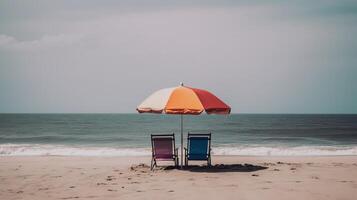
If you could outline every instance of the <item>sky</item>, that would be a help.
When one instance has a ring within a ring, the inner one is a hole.
[[[148,95],[159,89],[176,86],[183,82],[188,86],[209,90],[232,107],[232,113],[357,113],[357,1],[335,0],[308,1],[258,0],[242,1],[222,0],[218,1],[206,0],[182,0],[178,1],[164,0],[109,0],[84,0],[40,1],[2,0],[0,4],[0,113],[134,113],[136,108]]]

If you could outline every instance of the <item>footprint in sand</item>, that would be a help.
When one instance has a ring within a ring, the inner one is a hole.
[[[86,196],[83,198],[95,198],[99,196],[90,195],[92,196]]]
[[[226,185],[223,186],[227,187],[238,187],[238,185],[234,184],[230,184]]]
[[[217,179],[219,177],[211,177],[208,176],[204,178],[211,179]]]
[[[337,182],[346,183],[353,183],[353,181],[341,180],[343,181],[339,181]]]
[[[107,179],[105,180],[110,181],[114,180],[116,179],[112,176],[107,176]]]
[[[344,164],[342,163],[333,163],[332,162],[333,166],[338,167],[344,166]]]
[[[276,166],[276,164],[274,163],[263,163],[264,166]]]
[[[72,197],[64,197],[60,199],[78,199],[80,197],[78,196],[74,196]]]

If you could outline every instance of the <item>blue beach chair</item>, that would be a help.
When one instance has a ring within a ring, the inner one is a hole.
[[[211,133],[207,134],[194,134],[188,133],[187,142],[187,148],[185,148],[185,166],[187,166],[189,160],[193,160],[197,161],[202,160],[206,160],[208,166],[211,166]]]

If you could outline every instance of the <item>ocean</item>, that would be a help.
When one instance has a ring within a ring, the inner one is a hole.
[[[17,156],[50,155],[73,156],[139,156],[151,154],[150,134],[175,133],[177,147],[179,146],[180,136],[180,116],[176,115],[141,114],[0,114],[0,156]],[[300,156],[357,155],[357,115],[324,115],[316,114],[312,115],[292,114],[233,114],[225,116],[219,115],[208,115],[204,114],[197,116],[184,116],[184,132],[186,137],[187,132],[198,133],[212,133],[213,155],[273,156]]]

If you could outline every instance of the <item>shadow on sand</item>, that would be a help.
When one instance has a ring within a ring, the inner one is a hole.
[[[253,172],[267,169],[268,167],[256,165],[248,164],[216,164],[218,165],[206,166],[201,166],[195,165],[184,167],[183,170],[194,172],[216,173],[225,172]],[[165,166],[167,167],[162,167],[163,170],[167,170],[178,169],[172,166]]]

